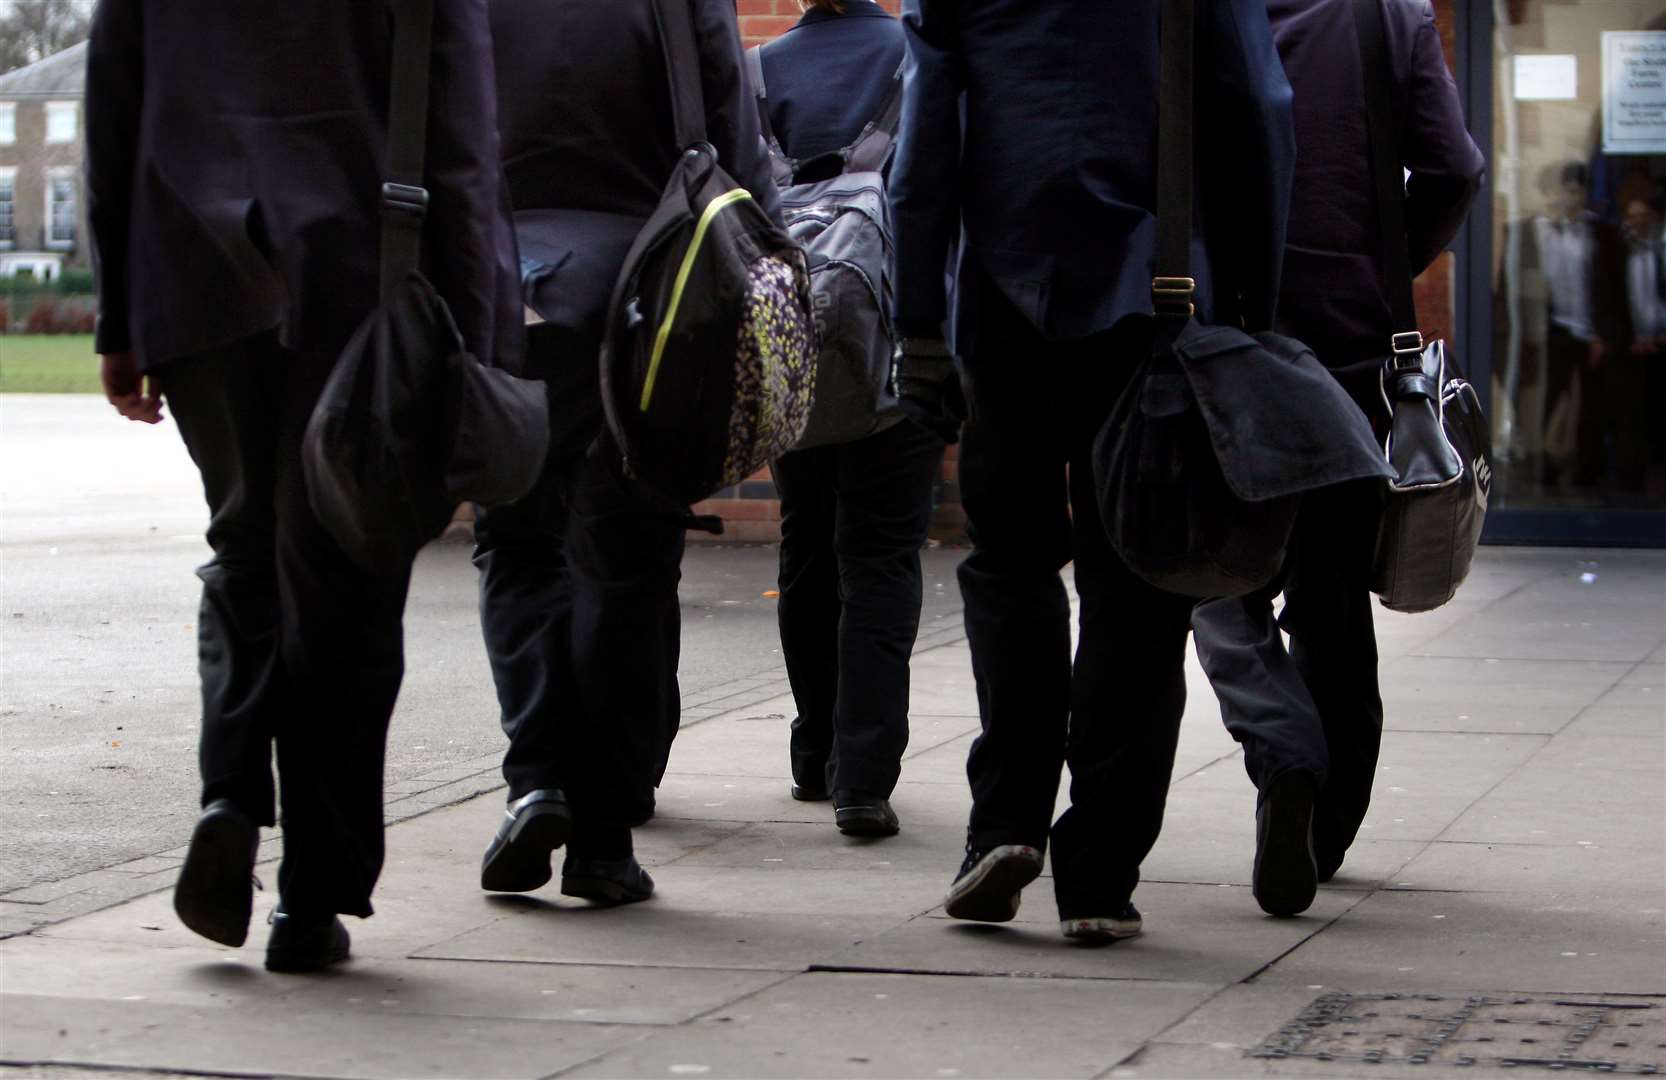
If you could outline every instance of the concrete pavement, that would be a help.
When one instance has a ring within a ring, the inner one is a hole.
[[[337,1077],[754,1076],[1374,1076],[1588,1068],[1637,1074],[1666,1070],[1666,554],[1489,548],[1457,601],[1429,616],[1379,615],[1388,730],[1373,810],[1344,870],[1302,919],[1266,919],[1249,894],[1254,795],[1196,664],[1166,825],[1135,899],[1146,915],[1145,937],[1096,950],[1060,938],[1047,878],[1031,886],[1018,921],[1006,927],[965,926],[942,917],[941,896],[959,862],[968,797],[962,768],[978,720],[965,645],[952,631],[927,639],[915,660],[912,743],[895,800],[904,832],[880,843],[840,838],[824,805],[794,803],[787,794],[783,696],[712,711],[680,734],[655,821],[638,832],[638,850],[660,885],[648,904],[598,911],[555,894],[492,898],[478,892],[478,859],[502,806],[497,792],[425,811],[393,826],[374,919],[353,923],[355,960],[319,977],[272,976],[261,969],[261,927],[242,951],[219,949],[179,927],[168,904],[172,867],[155,869],[152,894],[0,940],[0,1060],[9,1075],[80,1076],[96,1071]],[[0,902],[1,926],[23,928],[29,904]]]

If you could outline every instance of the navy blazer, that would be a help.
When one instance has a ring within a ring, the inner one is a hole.
[[[650,0],[491,0],[491,25],[496,61],[503,163],[520,252],[523,300],[549,322],[577,333],[561,351],[599,349],[613,284],[637,232],[656,208],[682,148],[675,143],[665,62]],[[723,166],[772,217],[779,218],[778,199],[761,136],[756,102],[746,82],[734,0],[686,0],[692,8],[708,139]]]
[[[143,368],[276,328],[284,344],[298,351],[336,353],[378,302],[379,229],[391,57],[390,21],[384,3],[299,0],[253,5],[210,0],[101,0],[94,13],[86,79],[86,192],[99,307],[95,348],[101,352],[135,351]],[[520,307],[512,288],[513,240],[501,197],[491,55],[485,0],[435,0],[426,185],[431,193],[423,264],[475,355],[514,366],[520,347]]]
[[[848,147],[876,115],[890,90],[905,51],[901,24],[873,0],[846,0],[843,16],[813,8],[788,32],[762,47],[760,55],[767,92],[771,128],[786,154],[800,161]]]
[[[897,257],[896,316],[905,335],[938,333],[948,311],[943,269],[957,230],[964,226],[963,262],[974,263],[1048,338],[1073,339],[1106,330],[1126,315],[1152,310],[1160,0],[1123,0],[1088,4],[1066,0],[903,0],[907,58],[900,140],[890,179]],[[1217,319],[1243,318],[1252,327],[1271,325],[1282,253],[1293,152],[1289,91],[1273,45],[1263,0],[1197,0],[1196,131],[1198,204],[1192,273],[1198,279],[1200,311]]]
[[[1335,367],[1382,358],[1394,328],[1384,281],[1377,205],[1371,167],[1362,66],[1351,0],[1269,0],[1269,14],[1284,67],[1295,94],[1295,122],[1298,153],[1278,324],[1280,330],[1312,346],[1321,360]],[[1409,171],[1404,212],[1413,273],[1423,271],[1452,240],[1480,189],[1485,169],[1483,156],[1467,132],[1460,97],[1447,68],[1429,0],[1382,0],[1386,38],[1394,76],[1391,99],[1400,105],[1399,165]]]

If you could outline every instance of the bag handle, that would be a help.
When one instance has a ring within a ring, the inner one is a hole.
[[[385,298],[420,266],[423,229],[430,197],[424,185],[433,15],[433,0],[390,0],[394,30],[387,136],[382,193],[380,289]]]
[[[1183,322],[1195,313],[1194,297],[1197,286],[1190,267],[1192,229],[1194,152],[1193,131],[1195,43],[1195,0],[1164,0],[1161,15],[1160,95],[1158,112],[1157,241],[1152,293],[1154,312],[1160,321]]]
[[[890,85],[875,114],[848,146],[810,160],[836,155],[842,163],[841,172],[881,171],[889,158],[899,124],[903,93],[903,64],[899,63]],[[762,136],[772,155],[783,164],[786,178],[778,177],[778,183],[788,182],[807,162],[787,155],[773,129],[769,113],[768,97],[761,55],[762,46],[754,46],[746,51],[747,70],[757,103]]]
[[[1363,75],[1369,142],[1369,157],[1373,176],[1385,280],[1394,330],[1390,344],[1394,369],[1421,370],[1422,336],[1418,327],[1404,208],[1405,190],[1399,153],[1399,129],[1390,94],[1395,81],[1387,42],[1381,0],[1354,0],[1353,11]]]
[[[689,0],[653,0],[652,6],[665,64],[671,97],[674,133],[680,152],[707,141],[706,112],[700,75],[701,67]]]

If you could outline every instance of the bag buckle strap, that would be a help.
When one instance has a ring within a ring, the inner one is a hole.
[[[1419,330],[1393,334],[1391,338],[1391,367],[1395,372],[1412,371],[1422,371],[1422,356],[1425,346],[1424,338]]]
[[[429,192],[423,187],[390,182],[382,184],[382,201],[384,212],[390,215],[409,216],[420,222],[425,218],[430,199]]]
[[[1195,279],[1191,277],[1167,276],[1153,277],[1151,289],[1155,314],[1186,317],[1195,315],[1195,305],[1193,301],[1196,289]]]

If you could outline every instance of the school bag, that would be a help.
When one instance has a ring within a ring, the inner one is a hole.
[[[689,0],[652,0],[667,69],[676,139],[682,152],[657,207],[628,252],[612,295],[600,359],[600,378],[606,426],[600,448],[614,455],[623,474],[666,503],[686,507],[742,480],[796,444],[804,433],[813,394],[816,348],[806,256],[724,169],[706,136],[704,100]]]
[[[902,416],[891,378],[896,338],[889,316],[892,294],[892,233],[883,173],[894,145],[902,99],[900,66],[878,111],[848,147],[800,160],[786,154],[771,126],[760,46],[748,50],[747,62],[789,236],[807,252],[812,301],[820,344],[815,373],[814,406],[798,448],[849,442],[864,438]]]

